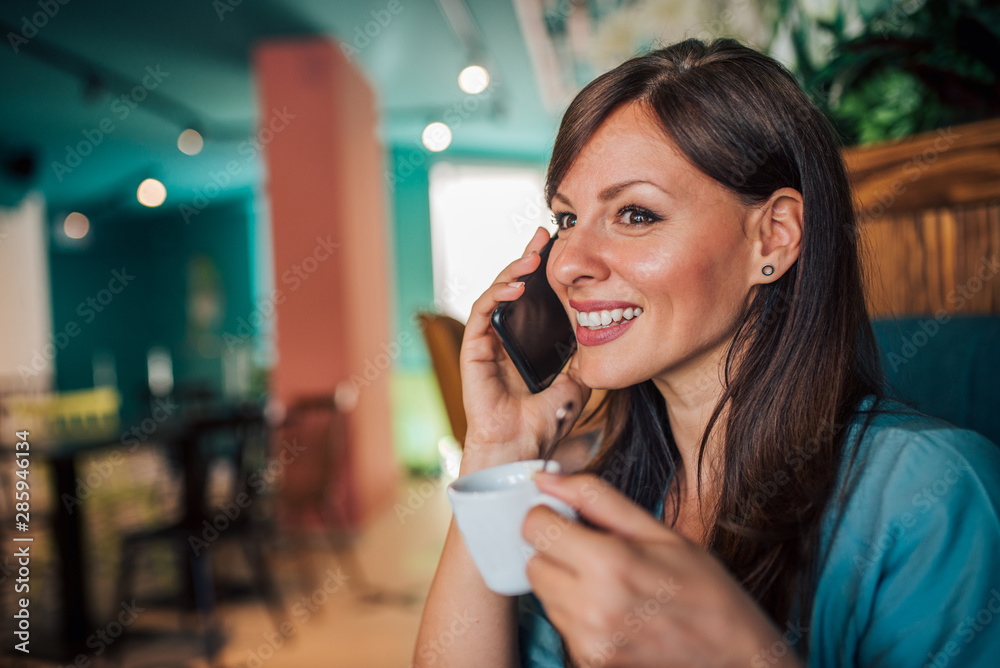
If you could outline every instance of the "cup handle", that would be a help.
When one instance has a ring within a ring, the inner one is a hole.
[[[561,500],[546,494],[538,494],[532,500],[531,507],[542,505],[546,505],[562,515],[573,520],[578,519],[578,515],[574,509],[568,504]]]

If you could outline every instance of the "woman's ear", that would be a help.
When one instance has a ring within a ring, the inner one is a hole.
[[[754,217],[754,224],[751,229],[751,240],[753,244],[753,253],[751,265],[751,284],[764,284],[774,282],[783,275],[798,259],[803,226],[803,200],[800,192],[792,188],[782,188],[775,191],[767,201],[755,210]]]

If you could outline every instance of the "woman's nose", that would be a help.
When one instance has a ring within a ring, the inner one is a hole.
[[[550,273],[553,278],[566,287],[578,287],[607,278],[609,272],[603,253],[600,241],[600,233],[589,226],[579,224],[567,232],[563,232],[551,251],[549,263]]]

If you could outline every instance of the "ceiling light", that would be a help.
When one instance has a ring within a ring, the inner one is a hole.
[[[452,138],[452,134],[449,126],[441,122],[433,122],[426,126],[422,134],[422,141],[424,145],[428,150],[436,152],[442,151],[450,145]]]
[[[202,136],[196,130],[188,128],[184,130],[178,137],[177,145],[179,150],[187,155],[196,155],[201,152],[204,144]]]
[[[458,78],[460,88],[465,92],[471,94],[477,94],[486,89],[489,83],[489,74],[486,69],[478,65],[471,65],[462,70]]]
[[[156,207],[162,205],[166,198],[166,189],[163,183],[153,178],[147,178],[139,186],[137,192],[138,201],[145,206],[150,207]]]
[[[76,212],[72,212],[65,219],[63,225],[63,231],[68,238],[75,239],[80,239],[84,237],[88,234],[90,225],[89,220],[84,214]]]

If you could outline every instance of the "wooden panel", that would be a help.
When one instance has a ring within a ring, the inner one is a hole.
[[[992,202],[972,206],[940,208],[881,217],[862,226],[862,245],[870,307],[874,317],[936,314],[940,311],[965,314],[1000,313],[1000,205]]]
[[[896,213],[963,204],[971,204],[1000,198],[1000,119],[942,129],[899,141],[845,149],[844,158],[854,187],[859,209],[865,219],[878,218],[887,212]]]
[[[846,149],[844,153],[861,221],[862,248],[870,310],[875,317],[937,314],[941,312],[969,314],[1000,313],[1000,127],[1000,119],[933,131],[906,140]]]

